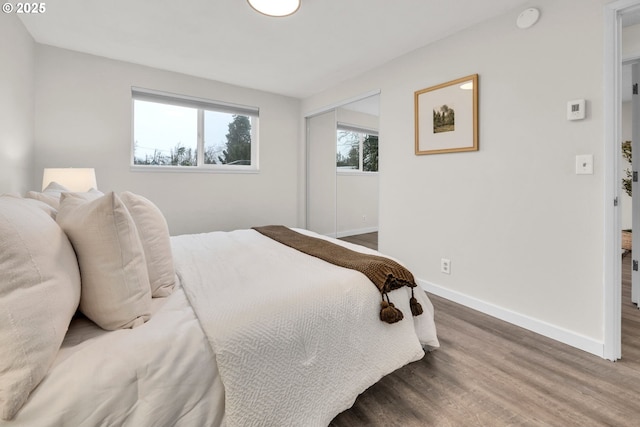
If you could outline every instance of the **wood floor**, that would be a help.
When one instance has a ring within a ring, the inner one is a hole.
[[[334,427],[363,426],[452,426],[560,426],[640,426],[640,311],[630,301],[630,274],[625,273],[623,287],[623,360],[613,363],[430,294],[434,307],[441,348],[383,378],[359,396],[352,408],[337,416],[330,425]],[[628,272],[631,256],[623,257],[623,269]]]
[[[340,239],[346,241],[364,246],[373,249],[377,250],[378,246],[378,232],[371,232],[373,233],[359,234],[360,235],[347,236]]]

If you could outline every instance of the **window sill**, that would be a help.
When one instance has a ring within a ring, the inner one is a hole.
[[[379,172],[377,171],[368,171],[350,170],[352,171],[346,170],[337,170],[337,175],[350,176],[355,176],[353,175],[362,176],[377,176]]]
[[[175,173],[201,173],[216,174],[220,173],[227,174],[227,173],[234,174],[257,174],[260,172],[258,168],[249,166],[209,167],[181,166],[147,166],[133,165],[129,167],[131,172]]]

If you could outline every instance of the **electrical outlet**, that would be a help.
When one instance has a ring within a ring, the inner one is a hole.
[[[451,274],[451,261],[448,259],[442,258],[441,261],[441,272],[445,274]]]
[[[362,215],[362,221],[365,222],[367,221],[367,219],[366,215]]]

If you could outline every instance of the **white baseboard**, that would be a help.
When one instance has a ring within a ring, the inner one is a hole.
[[[604,343],[546,322],[503,308],[456,291],[451,290],[438,285],[423,280],[417,279],[417,283],[428,292],[452,301],[491,316],[563,343],[598,356],[604,358]]]
[[[347,237],[350,236],[369,233],[376,232],[378,231],[378,227],[367,227],[369,228],[354,229],[350,230],[346,230],[337,232],[337,238]]]

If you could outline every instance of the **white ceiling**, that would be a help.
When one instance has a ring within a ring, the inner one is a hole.
[[[523,6],[526,0],[303,0],[299,11],[290,17],[270,18],[257,13],[243,0],[110,0],[57,0],[46,4],[46,13],[38,15],[18,15],[37,42],[229,83],[300,98],[314,94],[404,54],[480,22]]]

